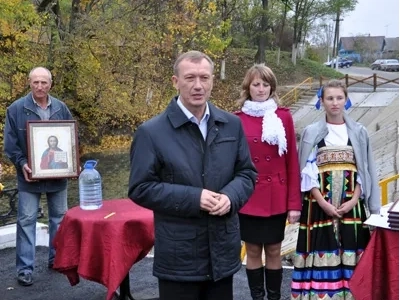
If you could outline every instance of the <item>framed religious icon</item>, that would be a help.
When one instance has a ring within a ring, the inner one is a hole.
[[[77,133],[77,122],[74,120],[65,120],[61,121],[27,121],[27,140],[28,164],[32,171],[29,178],[35,180],[46,179],[69,178],[74,178],[78,177],[80,168],[79,163],[79,151]]]

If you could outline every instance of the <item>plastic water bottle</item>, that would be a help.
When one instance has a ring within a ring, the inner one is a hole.
[[[101,177],[99,173],[95,168],[97,161],[93,160],[88,160],[84,165],[84,170],[80,173],[79,180],[79,191],[80,205],[81,209],[86,210],[94,210],[100,208],[102,205],[102,184]]]

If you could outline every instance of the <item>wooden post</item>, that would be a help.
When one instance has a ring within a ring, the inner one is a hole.
[[[377,75],[375,72],[373,75],[373,87],[374,93],[376,91],[377,85]]]
[[[345,74],[345,81],[346,87],[350,86],[347,84],[349,84],[348,79],[348,74]]]

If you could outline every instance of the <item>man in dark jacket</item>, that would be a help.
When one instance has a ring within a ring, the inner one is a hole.
[[[17,278],[19,285],[28,286],[33,284],[32,272],[35,266],[35,244],[37,215],[41,194],[46,193],[49,216],[49,250],[48,267],[52,268],[55,255],[55,251],[52,242],[58,227],[67,209],[67,179],[56,179],[30,180],[29,175],[32,171],[28,163],[28,149],[26,125],[28,120],[72,120],[72,116],[65,103],[49,95],[52,83],[52,77],[49,69],[38,67],[32,70],[29,75],[30,93],[12,103],[7,109],[4,133],[4,152],[16,167],[18,183],[18,208],[16,242],[16,258]]]
[[[179,92],[179,96],[173,98],[166,110],[159,115],[142,124],[136,131],[131,148],[131,170],[129,182],[129,197],[135,202],[154,211],[155,227],[155,248],[153,273],[159,280],[159,296],[161,300],[233,300],[232,278],[234,274],[241,268],[240,253],[241,244],[237,212],[246,202],[254,190],[256,170],[252,163],[240,120],[233,114],[220,110],[207,101],[211,93],[213,82],[213,63],[207,55],[197,51],[191,51],[181,55],[175,62],[172,80],[175,87]]]

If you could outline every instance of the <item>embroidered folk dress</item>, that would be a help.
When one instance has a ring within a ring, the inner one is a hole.
[[[345,124],[338,125],[328,124],[329,133],[326,138],[320,141],[309,156],[306,166],[302,171],[302,177],[301,188],[304,193],[302,210],[296,251],[294,259],[294,266],[291,297],[292,300],[340,300],[355,300],[349,289],[348,282],[369,240],[370,235],[368,227],[362,223],[367,219],[363,203],[363,199],[359,199],[358,204],[341,218],[331,217],[324,212],[310,192],[313,187],[319,188],[324,199],[336,207],[347,201],[351,200],[357,183],[362,184],[358,178],[354,154]]]

